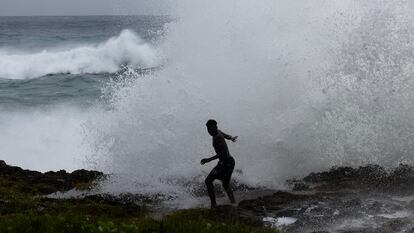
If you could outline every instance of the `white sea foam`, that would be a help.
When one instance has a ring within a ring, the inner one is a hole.
[[[48,74],[65,73],[77,74],[90,73],[117,72],[121,65],[125,64],[135,68],[146,68],[159,65],[157,53],[154,48],[143,40],[136,34],[129,30],[123,30],[119,36],[111,38],[102,43],[72,46],[71,48],[56,48],[44,49],[43,51],[34,53],[28,53],[6,50],[0,48],[0,78],[18,79],[33,78],[43,76]]]
[[[280,217],[276,218],[270,217],[266,217],[261,220],[265,223],[263,224],[269,225],[269,226],[277,229],[278,228],[282,228],[295,223],[297,220],[297,219],[289,217]]]
[[[391,219],[402,218],[404,218],[412,216],[412,213],[405,210],[401,211],[398,211],[394,213],[390,214],[379,214],[378,216]]]

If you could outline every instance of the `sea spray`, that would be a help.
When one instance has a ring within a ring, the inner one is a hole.
[[[414,131],[413,125],[414,107],[412,100],[414,96],[413,87],[414,83],[413,74],[413,35],[414,29],[412,3],[407,1],[399,1],[391,3],[379,1],[369,1],[361,4],[364,13],[357,26],[342,38],[343,45],[335,51],[335,59],[328,72],[319,77],[319,83],[325,98],[323,102],[317,108],[318,116],[315,126],[310,129],[314,134],[319,148],[319,152],[332,165],[349,165],[356,166],[369,163],[378,164],[387,167],[396,166],[400,163],[412,164],[414,160],[412,153],[414,143],[413,139]],[[383,3],[378,7],[379,2]]]
[[[0,153],[1,159],[11,164],[22,167],[44,172],[52,170],[59,170],[64,169],[68,171],[72,171],[84,166],[83,162],[84,160],[83,156],[87,147],[83,147],[82,131],[83,131],[82,125],[96,113],[82,110],[73,106],[64,105],[56,108],[44,110],[16,110],[10,111],[10,109],[0,109],[0,131],[2,132],[0,136]]]
[[[90,130],[94,147],[92,156],[98,168],[118,175],[120,183],[108,185],[108,190],[174,194],[187,194],[203,185],[203,179],[215,163],[200,167],[199,159],[214,155],[204,124],[207,119],[214,118],[219,122],[219,128],[230,134],[240,136],[236,144],[229,142],[230,150],[236,161],[236,168],[242,170],[233,177],[246,185],[282,188],[286,179],[337,166],[350,165],[355,166],[373,163],[389,168],[402,163],[412,163],[413,128],[412,81],[412,40],[413,32],[411,3],[404,1],[379,6],[377,1],[363,2],[354,1],[328,2],[324,1],[287,3],[282,1],[207,1],[180,1],[175,12],[181,17],[169,26],[161,49],[167,61],[160,72],[135,79],[115,91],[112,111],[96,120]]]
[[[183,1],[178,3],[175,13],[181,17],[169,25],[161,49],[166,62],[162,70],[154,74],[134,79],[112,93],[112,110],[88,125],[89,134],[86,139],[92,142],[94,153],[88,156],[98,168],[117,175],[120,179],[108,186],[109,190],[120,192],[125,191],[165,193],[187,193],[203,183],[204,177],[213,166],[214,162],[204,167],[198,164],[201,158],[212,156],[211,138],[207,134],[204,124],[210,118],[215,118],[219,123],[219,128],[232,135],[238,135],[240,140],[234,144],[229,142],[231,154],[235,157],[237,169],[241,170],[234,178],[246,184],[280,188],[287,178],[301,175],[327,167],[329,163],[313,151],[317,146],[312,137],[299,140],[291,137],[291,132],[303,125],[314,121],[311,102],[315,92],[312,78],[308,73],[324,68],[330,59],[326,44],[334,45],[330,37],[324,35],[327,27],[336,27],[325,20],[341,11],[352,7],[344,3],[319,1],[314,3],[286,3],[271,1],[256,2],[246,1]]]

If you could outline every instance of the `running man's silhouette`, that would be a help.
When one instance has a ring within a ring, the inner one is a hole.
[[[200,161],[202,165],[216,159],[220,159],[218,163],[213,169],[207,177],[205,181],[210,199],[212,208],[216,207],[216,201],[214,187],[212,182],[216,179],[221,180],[223,187],[227,194],[232,204],[236,204],[233,192],[230,186],[230,181],[232,173],[234,169],[235,163],[234,158],[230,155],[225,139],[230,140],[234,142],[237,140],[237,136],[233,137],[218,130],[217,123],[215,120],[209,120],[206,124],[208,132],[212,137],[213,145],[216,155],[210,158],[205,158]]]

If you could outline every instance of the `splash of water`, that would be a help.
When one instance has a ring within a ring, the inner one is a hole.
[[[414,159],[412,155],[414,130],[413,123],[414,106],[410,100],[414,97],[412,89],[414,83],[413,74],[413,34],[414,26],[412,12],[412,3],[407,1],[398,1],[391,4],[383,1],[369,1],[361,5],[365,8],[365,13],[355,28],[343,38],[344,44],[335,52],[335,59],[328,72],[318,80],[326,97],[318,110],[319,118],[315,127],[311,128],[318,140],[320,151],[332,165],[358,165],[368,163],[379,164],[386,167],[396,166],[400,163],[413,163]]]
[[[92,142],[94,152],[89,157],[99,169],[121,175],[123,183],[112,184],[112,190],[167,193],[185,191],[190,181],[202,181],[202,177],[213,165],[202,168],[198,160],[213,154],[204,124],[208,118],[218,119],[220,129],[240,137],[239,143],[229,145],[236,160],[236,167],[244,172],[235,176],[245,184],[280,188],[287,178],[299,176],[335,165],[358,165],[366,163],[378,163],[385,166],[392,166],[399,162],[410,162],[413,142],[411,91],[412,61],[411,46],[412,28],[409,10],[397,10],[388,4],[377,7],[376,3],[363,3],[352,1],[298,1],[292,2],[267,0],[255,2],[245,0],[231,1],[179,1],[175,13],[181,17],[169,26],[162,48],[165,62],[163,71],[118,85],[111,94],[113,110],[88,125],[87,140]],[[401,0],[396,5],[409,4]]]
[[[71,171],[83,167],[83,158],[82,156],[85,152],[82,146],[82,124],[92,117],[93,113],[69,106],[62,106],[53,109],[34,111],[17,110],[13,111],[4,111],[0,107],[0,128],[1,132],[0,139],[0,152],[1,160],[5,160],[8,163],[25,168],[45,172],[44,171],[65,169]]]

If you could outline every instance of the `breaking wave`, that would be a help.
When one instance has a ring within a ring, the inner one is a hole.
[[[159,60],[156,51],[153,46],[147,43],[131,30],[123,30],[119,36],[111,38],[102,43],[75,46],[70,48],[55,48],[45,49],[41,52],[31,53],[16,51],[12,51],[0,48],[0,78],[19,79],[35,78],[50,74],[65,73],[75,74],[116,72],[122,65],[127,65],[134,68],[146,68],[159,65]]]
[[[239,142],[229,147],[236,160],[236,168],[242,170],[234,177],[245,184],[275,188],[282,188],[286,179],[337,166],[348,165],[354,166],[373,163],[389,168],[402,163],[413,163],[414,128],[413,79],[413,36],[412,3],[403,0],[391,3],[380,1],[304,1],[292,2],[267,0],[256,2],[246,0],[230,1],[213,0],[206,2],[184,0],[177,3],[176,14],[180,16],[178,21],[169,25],[165,42],[161,48],[168,61],[160,72],[141,78],[128,79],[122,85],[114,82],[110,96],[113,110],[88,125],[87,139],[91,142],[93,153],[89,156],[98,169],[121,175],[120,182],[107,186],[113,190],[167,193],[183,191],[187,193],[191,182],[202,184],[204,175],[212,168],[213,164],[202,167],[198,164],[201,158],[213,155],[209,137],[205,131],[204,122],[210,118],[216,118],[222,131],[239,136]]]
[[[281,187],[287,178],[320,169],[328,164],[319,162],[324,159],[317,154],[307,154],[316,145],[289,138],[289,131],[306,122],[312,109],[308,99],[318,90],[311,90],[313,81],[309,74],[315,70],[321,70],[330,58],[327,46],[332,40],[323,33],[336,26],[326,24],[328,18],[337,15],[337,11],[346,11],[350,7],[341,1],[326,2],[326,1],[291,3],[269,0],[255,2],[247,0],[229,1],[214,0],[209,2],[197,1],[178,1],[173,15],[179,15],[179,20],[168,25],[164,42],[159,48],[168,60],[160,71],[141,78],[127,78],[124,84],[114,83],[109,92],[113,110],[87,125],[87,138],[94,152],[88,156],[95,167],[108,173],[118,174],[121,178],[107,187],[114,191],[173,193],[181,192],[189,193],[195,185],[202,184],[205,176],[215,163],[200,166],[200,158],[212,156],[211,139],[207,133],[204,124],[210,118],[216,119],[224,132],[240,137],[236,144],[229,143],[230,149],[236,160],[236,169],[243,171],[235,174],[235,179],[252,186]]]

